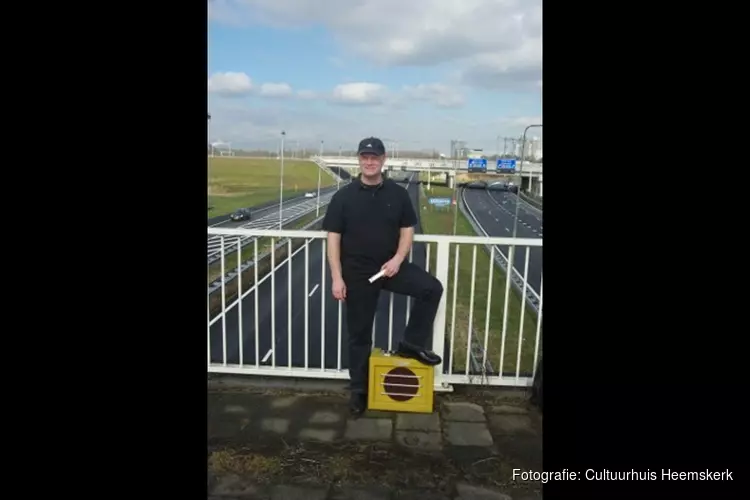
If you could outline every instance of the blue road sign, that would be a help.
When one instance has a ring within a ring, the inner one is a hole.
[[[487,158],[468,158],[468,172],[486,172],[487,168]]]
[[[440,206],[446,206],[451,204],[451,198],[429,198],[429,202],[431,205]]]
[[[502,159],[497,159],[497,163],[496,170],[497,172],[508,173],[512,173],[516,171],[516,159],[500,158]]]

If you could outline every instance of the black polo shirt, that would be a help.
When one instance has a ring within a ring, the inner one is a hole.
[[[418,220],[412,202],[406,189],[390,179],[385,179],[377,186],[369,186],[360,182],[358,178],[334,194],[328,207],[323,223],[323,230],[341,234],[341,263],[344,270],[353,272],[372,273],[377,272],[383,264],[394,256],[398,247],[401,228],[416,226]]]

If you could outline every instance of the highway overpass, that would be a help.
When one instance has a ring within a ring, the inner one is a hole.
[[[452,188],[457,174],[468,173],[468,160],[441,160],[400,158],[389,158],[384,167],[384,171],[423,172],[438,174],[443,174],[446,184]],[[543,165],[539,163],[516,161],[516,171],[511,174],[503,173],[503,175],[512,175],[519,178],[524,190],[543,196]],[[321,157],[317,156],[312,158],[318,165],[330,167],[338,167],[346,169],[353,173],[358,167],[358,157],[339,157],[331,156]],[[491,174],[496,173],[495,163],[488,160],[486,173]]]
[[[427,159],[389,158],[386,162],[386,168],[396,169],[408,171],[445,171],[468,172],[468,164],[466,159],[460,160],[435,160]],[[355,157],[314,157],[315,162],[319,160],[328,165],[349,168],[358,168],[358,159]],[[543,164],[531,162],[523,162],[517,161],[517,175],[532,176],[539,179],[543,172]],[[487,172],[495,172],[494,162],[488,160]]]

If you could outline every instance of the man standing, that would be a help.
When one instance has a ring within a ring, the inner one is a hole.
[[[349,339],[349,370],[351,382],[350,411],[357,416],[366,410],[369,358],[371,351],[372,326],[381,289],[413,297],[414,304],[410,317],[397,351],[400,355],[410,357],[432,366],[442,363],[439,356],[425,347],[431,337],[433,323],[443,291],[441,283],[434,277],[407,260],[411,248],[417,216],[407,191],[393,181],[382,177],[382,168],[386,159],[385,147],[380,139],[370,137],[361,141],[358,150],[360,174],[354,181],[334,194],[324,218],[323,229],[328,232],[327,254],[332,276],[332,293],[337,300],[345,301]],[[369,278],[383,270],[384,276],[370,284]]]

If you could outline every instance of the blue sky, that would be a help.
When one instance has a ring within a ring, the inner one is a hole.
[[[212,114],[210,140],[231,142],[232,147],[274,147],[282,129],[287,132],[287,140],[306,148],[318,148],[322,139],[327,149],[354,148],[361,137],[374,135],[399,144],[400,149],[433,149],[448,153],[451,139],[465,140],[468,146],[495,152],[498,136],[519,136],[527,124],[541,123],[541,0],[422,0],[413,3],[400,0],[328,0],[320,3],[307,0],[209,0],[209,109]],[[478,32],[472,26],[483,26]]]

